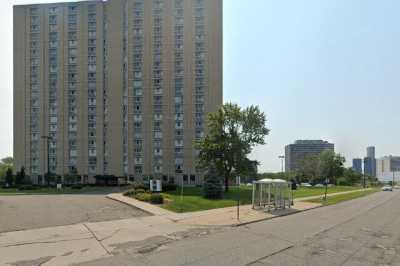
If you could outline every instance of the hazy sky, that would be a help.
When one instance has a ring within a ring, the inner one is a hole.
[[[244,105],[259,104],[268,117],[268,127],[272,130],[265,146],[257,148],[252,156],[261,162],[261,171],[277,171],[281,168],[278,156],[283,153],[285,145],[297,139],[324,139],[336,143],[336,151],[344,154],[350,163],[352,157],[364,157],[366,145],[375,145],[377,149],[377,156],[392,154],[400,155],[400,120],[399,115],[400,87],[400,0],[249,0],[224,0],[224,99]],[[12,5],[29,3],[54,2],[43,0],[0,0],[0,33],[2,37],[0,44],[0,88],[2,92],[0,99],[0,158],[12,153]]]

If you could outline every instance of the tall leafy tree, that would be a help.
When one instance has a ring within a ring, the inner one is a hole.
[[[25,179],[25,168],[23,167],[20,168],[22,169],[18,172],[17,172],[16,176],[15,181],[16,186],[18,186],[24,183]]]
[[[351,168],[346,168],[345,170],[344,168],[343,176],[338,179],[337,180],[337,184],[340,185],[346,185],[351,186],[355,184],[360,184],[364,185],[364,181],[366,181],[366,177],[365,180],[363,176],[360,172],[355,171]]]
[[[1,164],[8,165],[6,166],[12,167],[13,165],[13,161],[14,163],[13,157],[6,157],[2,159],[1,160]]]
[[[215,165],[219,175],[223,176],[225,185],[225,190],[228,191],[229,187],[229,180],[235,175],[242,175],[249,172],[253,164],[247,157],[255,146],[265,144],[265,137],[269,134],[269,130],[266,126],[266,117],[264,113],[260,111],[259,106],[250,106],[243,109],[236,104],[230,103],[226,103],[215,112],[209,114],[208,119],[208,127],[209,131],[206,137],[202,140],[197,142],[196,146],[199,151],[199,166],[206,168],[211,164]]]
[[[5,181],[6,185],[8,186],[6,187],[11,187],[13,184],[13,173],[11,168],[8,168],[6,172]]]
[[[326,178],[330,180],[330,182],[334,183],[336,178],[339,177],[343,176],[345,168],[344,167],[345,159],[342,155],[338,154],[335,154],[333,151],[327,150],[320,154],[319,159],[320,159],[321,175],[322,178]]]
[[[298,173],[302,178],[301,179],[303,180],[310,181],[314,182],[320,178],[321,172],[321,164],[319,156],[315,155],[308,155],[301,161],[299,166]]]
[[[0,160],[0,181],[5,179],[7,170],[10,168],[12,171],[13,167],[13,158],[11,157],[6,157]]]

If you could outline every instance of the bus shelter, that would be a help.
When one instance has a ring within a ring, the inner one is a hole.
[[[281,179],[261,179],[263,180],[254,181],[253,184],[252,199],[252,203],[253,209],[267,209],[268,211],[272,209],[276,210],[281,209],[289,208],[292,206],[293,198],[292,199],[291,183]]]

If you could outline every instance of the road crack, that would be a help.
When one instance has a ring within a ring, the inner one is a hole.
[[[44,241],[28,242],[13,244],[9,245],[1,246],[3,248],[12,247],[28,245],[45,244],[51,244],[56,243],[67,242],[81,240],[91,239],[94,237],[89,237],[87,238],[80,238],[64,240],[50,241]]]
[[[98,238],[92,230],[85,224],[83,224],[84,228],[85,226],[86,228],[92,235],[104,250],[104,252],[105,250],[107,254],[111,255],[113,254],[109,251],[108,250],[103,244],[99,238],[98,240]]]

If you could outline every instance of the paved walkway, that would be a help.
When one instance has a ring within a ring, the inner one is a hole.
[[[152,248],[157,244],[175,240],[180,237],[196,233],[201,229],[192,226],[174,223],[165,218],[157,216],[149,216],[122,220],[91,223],[84,223],[80,224],[10,232],[0,234],[0,265],[67,265],[101,258],[105,258],[120,254],[124,254],[125,247],[127,246],[139,253]],[[202,229],[206,232],[210,229]]]
[[[366,191],[373,189],[371,188],[368,188],[364,189],[359,189],[355,190],[347,191],[332,193],[328,193],[327,196],[328,197],[339,195],[347,194],[355,192]],[[306,201],[316,199],[318,199],[324,196],[325,195],[316,195],[318,196],[314,196],[298,198],[294,199],[295,203],[297,201]]]
[[[128,197],[123,196],[120,192],[113,194],[109,194],[107,197],[127,204],[143,210],[157,216],[161,216],[174,222],[182,224],[197,225],[209,225],[220,226],[239,225],[274,218],[279,216],[286,215],[315,208],[321,206],[321,204],[306,202],[307,200],[318,199],[322,196],[321,195],[299,198],[295,199],[292,208],[283,210],[279,210],[271,212],[267,212],[259,210],[254,210],[251,205],[242,205],[239,209],[239,219],[237,219],[237,207],[230,207],[193,212],[183,213],[176,213],[162,208],[155,205],[144,202]],[[347,194],[360,191],[364,191],[366,189],[359,189],[357,190],[347,191],[328,194],[328,197],[339,195]]]
[[[246,224],[252,222],[259,221],[276,217],[290,214],[315,208],[321,206],[321,204],[305,202],[295,202],[291,208],[269,212],[258,210],[254,210],[251,205],[242,205],[239,209],[239,220],[237,216],[237,207],[230,207],[193,212],[181,213],[177,213],[169,211],[157,206],[128,197],[126,197],[119,193],[107,195],[110,198],[125,203],[153,214],[154,215],[163,217],[179,224],[196,225],[228,226]]]

